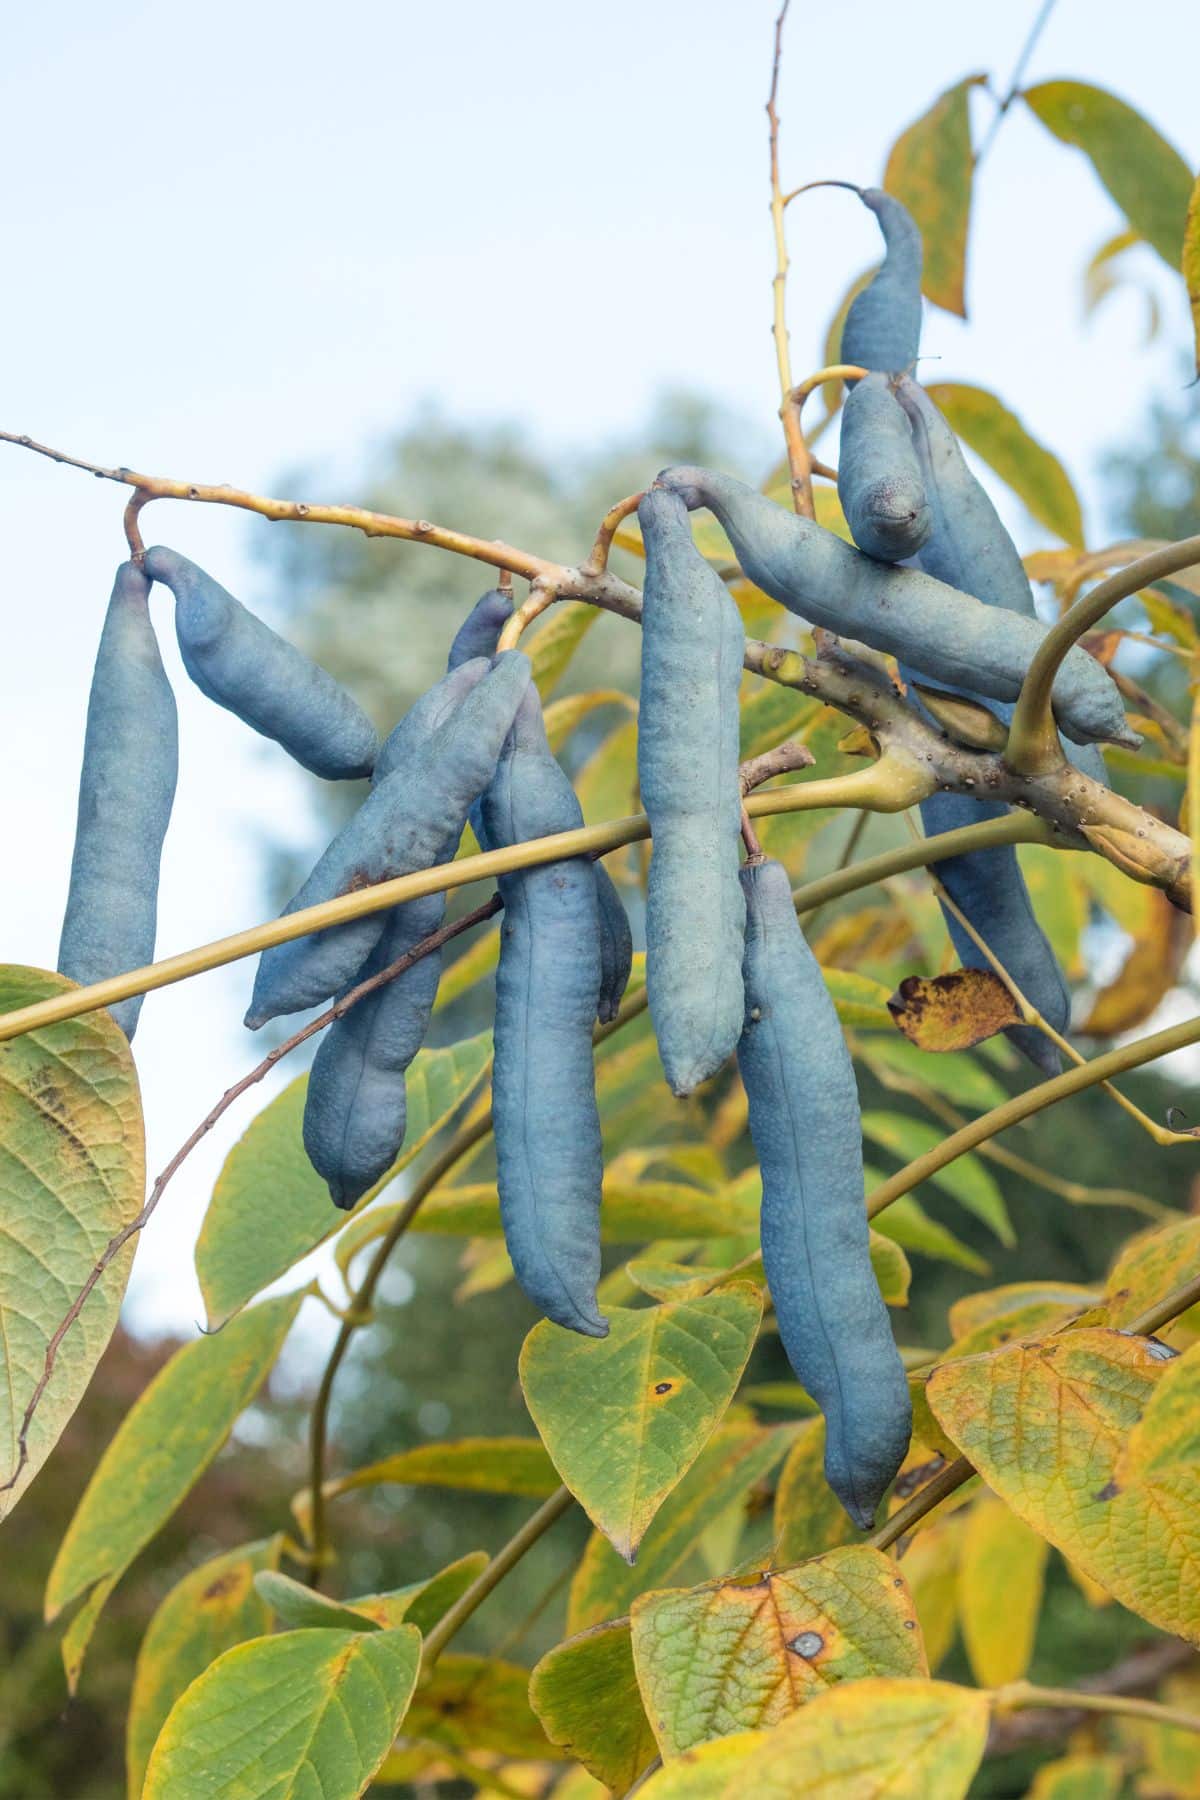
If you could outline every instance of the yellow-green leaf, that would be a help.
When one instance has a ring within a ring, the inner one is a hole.
[[[967,1155],[933,1174],[931,1180],[987,1226],[1005,1246],[1012,1246],[1016,1241],[1002,1194],[995,1180],[977,1157]],[[864,1135],[908,1164],[943,1140],[944,1133],[940,1128],[905,1114],[872,1110],[864,1112],[862,1122]]]
[[[249,1404],[273,1365],[308,1289],[261,1303],[238,1317],[219,1334],[201,1337],[176,1352],[127,1413],[90,1480],[63,1539],[48,1579],[45,1601],[46,1619],[53,1621],[72,1601],[87,1595],[85,1626],[73,1622],[63,1646],[69,1679],[76,1677],[99,1606],[136,1555],[153,1537],[215,1458],[241,1412]]]
[[[732,1280],[748,1280],[765,1286],[766,1280],[761,1255],[755,1255],[751,1261],[739,1263],[732,1268],[714,1268],[696,1264],[680,1264],[634,1259],[626,1267],[626,1273],[638,1288],[658,1300],[691,1299],[712,1291]],[[896,1307],[906,1306],[912,1277],[908,1260],[900,1246],[873,1230],[869,1234],[872,1267],[885,1302]]]
[[[211,1800],[217,1795],[294,1800],[319,1793],[323,1800],[354,1800],[364,1792],[384,1759],[408,1707],[417,1676],[421,1639],[415,1628],[405,1625],[394,1630],[362,1633],[313,1629],[254,1639],[226,1652],[186,1690],[167,1719],[150,1760],[143,1800]]]
[[[430,1485],[469,1491],[545,1498],[560,1485],[550,1457],[537,1439],[515,1437],[479,1438],[426,1443],[397,1453],[338,1478],[326,1485],[326,1497],[334,1497],[358,1488],[388,1484],[412,1486]]]
[[[550,1740],[614,1793],[623,1794],[655,1757],[657,1747],[643,1705],[635,1671],[629,1619],[622,1619],[590,1628],[553,1648],[533,1669],[529,1684],[529,1700]]]
[[[739,1181],[718,1192],[681,1182],[648,1179],[624,1180],[611,1172],[602,1189],[601,1234],[604,1243],[637,1243],[662,1238],[722,1238],[757,1231],[757,1187],[751,1192]],[[498,1196],[494,1182],[436,1189],[418,1212],[411,1227],[414,1232],[474,1237],[497,1235],[501,1232]],[[387,1230],[397,1209],[391,1205],[379,1208],[350,1227],[346,1239],[347,1258]]]
[[[1001,1501],[986,1491],[974,1501],[965,1519],[959,1578],[959,1594],[964,1642],[973,1673],[980,1686],[997,1687],[1024,1677],[1030,1663],[1042,1600],[1048,1544]]]
[[[638,810],[636,753],[637,749],[637,720],[629,719],[618,722],[579,770],[575,783],[576,791],[586,823],[593,824],[631,815]],[[614,879],[621,879],[624,871],[615,859],[609,870]]]
[[[551,750],[557,753],[579,724],[593,712],[602,707],[615,706],[626,712],[636,711],[636,703],[627,692],[617,689],[602,689],[573,694],[552,702],[545,708],[544,719],[547,736]]]
[[[830,1686],[879,1674],[922,1676],[929,1674],[911,1596],[893,1561],[883,1553],[863,1546],[836,1550],[795,1567],[746,1579],[711,1582],[700,1587],[647,1593],[635,1601],[632,1616],[634,1657],[641,1689],[662,1755],[670,1758],[712,1738],[776,1724]]]
[[[987,1274],[988,1264],[945,1227],[925,1213],[919,1203],[910,1195],[896,1200],[876,1218],[872,1228],[908,1251],[952,1264],[977,1274]],[[882,1179],[868,1170],[868,1191]]]
[[[929,1669],[935,1672],[953,1645],[959,1618],[958,1578],[964,1515],[955,1514],[938,1520],[913,1536],[904,1551],[900,1567],[909,1586],[922,1632]]]
[[[749,1793],[757,1800],[797,1800],[798,1796],[819,1794],[822,1800],[943,1800],[963,1800],[982,1758],[990,1718],[987,1695],[939,1682],[889,1677],[872,1677],[832,1689],[771,1730],[739,1733],[697,1748],[667,1763],[640,1791],[645,1800],[736,1800]]]
[[[1048,1763],[1039,1768],[1027,1796],[1027,1800],[1117,1800],[1124,1787],[1124,1769],[1121,1759],[1114,1755],[1075,1754]]]
[[[859,1534],[824,1477],[825,1423],[821,1416],[802,1422],[782,1470],[775,1498],[775,1561],[782,1566],[801,1562],[831,1548],[862,1541]]]
[[[859,972],[825,967],[821,973],[843,1027],[854,1030],[887,1031],[891,1029],[888,990],[883,984]]]
[[[1058,140],[1081,149],[1089,158],[1098,177],[1128,221],[1174,270],[1178,270],[1192,183],[1191,172],[1181,156],[1140,113],[1105,90],[1076,81],[1054,79],[1025,90],[1022,97],[1036,117]]]
[[[544,623],[532,630],[522,646],[532,661],[534,681],[543,700],[547,698],[564,674],[585,635],[600,615],[598,609],[585,602],[566,602],[553,605]]]
[[[663,1503],[640,1546],[636,1566],[631,1567],[619,1557],[601,1533],[591,1536],[571,1586],[568,1616],[569,1629],[576,1631],[627,1612],[637,1594],[668,1581],[693,1551],[706,1526],[746,1499],[759,1484],[766,1482],[793,1442],[796,1428],[788,1425],[766,1429],[750,1421],[730,1421],[716,1432],[687,1475]]]
[[[270,1624],[270,1610],[253,1585],[256,1573],[276,1568],[283,1540],[279,1537],[240,1547],[213,1558],[194,1569],[171,1589],[151,1619],[137,1656],[127,1722],[126,1759],[128,1800],[141,1800],[147,1762],[162,1726],[178,1697],[223,1652],[248,1639],[266,1633]]]
[[[220,1325],[265,1286],[279,1277],[341,1227],[345,1217],[332,1205],[327,1186],[308,1161],[300,1134],[308,1076],[295,1079],[260,1112],[230,1152],[218,1178],[196,1245],[196,1269],[211,1325]],[[396,1163],[359,1204],[360,1212],[415,1156],[469,1095],[490,1063],[492,1035],[490,1029],[451,1046],[421,1050],[406,1076],[408,1128],[404,1147]]]
[[[530,1670],[502,1659],[463,1654],[444,1654],[439,1658],[429,1682],[420,1687],[405,1723],[405,1737],[426,1739],[465,1751],[487,1750],[504,1756],[542,1760],[555,1758],[556,1752],[531,1707],[528,1695]]]
[[[381,1629],[377,1621],[316,1591],[307,1585],[277,1570],[264,1570],[255,1579],[255,1586],[259,1595],[286,1628],[292,1629],[315,1628],[358,1631]]]
[[[424,1635],[437,1623],[487,1566],[489,1559],[485,1551],[469,1552],[432,1576],[385,1593],[356,1597],[349,1603],[355,1611],[388,1628],[403,1622],[412,1624]]]
[[[946,1362],[931,1374],[926,1391],[936,1417],[990,1486],[1031,1526],[1128,1607],[1161,1628],[1200,1643],[1200,1347],[1170,1361],[1161,1345],[1105,1328],[1081,1328],[1047,1341],[1015,1345],[975,1358]]]
[[[26,1458],[18,1474],[20,1429],[24,1415],[44,1370],[47,1347],[108,1242],[138,1214],[144,1200],[145,1150],[138,1084],[127,1039],[105,1010],[34,1031],[0,1045],[0,1438],[0,1519],[10,1512],[44,1462],[83,1395],[116,1324],[134,1247],[130,1242],[103,1274],[57,1353],[55,1368],[29,1423]],[[68,992],[76,985],[64,977],[15,966],[0,967],[0,1012]]]
[[[584,1339],[544,1320],[530,1332],[521,1351],[520,1374],[527,1405],[561,1478],[621,1555],[631,1562],[646,1529],[661,1504],[698,1456],[731,1401],[755,1340],[762,1313],[762,1295],[751,1285],[736,1285],[697,1299],[636,1310],[612,1309],[606,1339]]]
[[[986,79],[981,75],[971,75],[945,91],[927,112],[900,134],[889,155],[882,185],[906,205],[921,231],[924,245],[923,291],[933,302],[965,318],[965,270],[973,180],[973,160],[968,97],[971,88]]]
[[[976,386],[960,383],[934,383],[927,388],[930,397],[941,410],[954,432],[990,467],[1022,501],[1033,517],[1069,545],[1080,546],[1085,542],[1079,498],[1060,460],[1031,434],[1019,418],[994,393]]]
[[[1108,1318],[1116,1326],[1127,1325],[1174,1289],[1200,1273],[1200,1216],[1188,1215],[1171,1223],[1138,1235],[1124,1245],[1106,1279],[1105,1294]]]
[[[1198,177],[1190,196],[1187,214],[1181,264],[1191,310],[1196,348],[1195,355],[1197,371],[1200,374],[1200,177]]]
[[[996,1321],[1024,1314],[1032,1306],[1062,1307],[1064,1316],[1071,1311],[1081,1311],[1098,1303],[1101,1297],[1098,1290],[1073,1283],[1050,1281],[1027,1281],[976,1292],[960,1298],[949,1309],[948,1320],[951,1336],[956,1342]]]
[[[498,964],[500,941],[498,925],[493,924],[477,935],[467,950],[451,962],[441,977],[434,1006],[435,1013],[449,1006],[477,983],[493,972]]]

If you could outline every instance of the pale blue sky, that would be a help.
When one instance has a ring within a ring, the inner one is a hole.
[[[636,422],[663,385],[699,387],[766,425],[774,413],[763,107],[775,0],[614,0],[592,7],[537,0],[434,6],[364,1],[100,7],[10,8],[0,80],[0,120],[7,184],[0,424],[99,461],[269,490],[287,465],[328,462],[327,497],[352,499],[361,453],[428,398],[458,417],[521,419],[540,443],[580,447]],[[933,312],[924,339],[939,372],[997,387],[1079,475],[1098,532],[1092,465],[1179,376],[1167,346],[1144,350],[1140,301],[1119,295],[1092,325],[1081,324],[1079,270],[1118,219],[1081,157],[1054,144],[1016,107],[981,174],[967,328]],[[122,546],[118,491],[0,445],[0,555],[6,598],[4,691],[6,882],[0,904],[5,959],[52,966],[68,865],[87,684],[102,610]],[[835,9],[795,0],[781,94],[786,179],[878,179],[887,145],[942,87],[975,68],[1006,78],[1034,7],[846,0]],[[285,762],[180,683],[183,774],[162,884],[160,954],[220,935],[261,916],[257,833],[304,835],[303,794]],[[1029,76],[1075,75],[1121,91],[1194,160],[1196,28],[1178,0],[1060,0]],[[154,1170],[256,1051],[238,1024],[250,973],[245,965],[149,998],[137,1041]],[[845,193],[816,193],[792,209],[795,372],[814,367],[827,318],[846,281],[876,253],[873,222]],[[188,1248],[221,1157],[261,1100],[255,1097],[193,1160],[147,1235],[131,1289],[138,1321],[186,1328],[199,1313]],[[238,515],[159,505],[147,530],[199,560],[253,604],[252,538],[271,528]],[[1186,341],[1182,304],[1165,282],[1168,344]]]

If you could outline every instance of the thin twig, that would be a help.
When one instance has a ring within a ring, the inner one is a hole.
[[[576,1504],[574,1496],[565,1485],[559,1487],[518,1530],[425,1637],[421,1668],[427,1676],[450,1640],[504,1578],[553,1524]]]
[[[1190,1662],[1196,1654],[1192,1647],[1174,1638],[1145,1644],[1108,1669],[1082,1679],[1074,1693],[1082,1695],[1122,1695],[1155,1688],[1163,1678]],[[1074,1706],[1057,1710],[1023,1710],[993,1716],[984,1756],[990,1758],[1009,1754],[1032,1743],[1053,1743],[1069,1736],[1086,1722],[1086,1702],[1076,1701]]]
[[[16,1464],[11,1476],[0,1485],[0,1494],[12,1489],[28,1462],[28,1433],[54,1371],[61,1344],[75,1323],[99,1280],[123,1248],[148,1223],[172,1178],[192,1151],[212,1129],[232,1104],[295,1048],[345,1014],[369,994],[386,985],[457,936],[501,910],[504,903],[497,893],[470,913],[430,934],[396,961],[352,988],[328,1009],[269,1052],[254,1068],[225,1091],[160,1172],[138,1214],[110,1239],[47,1344],[41,1373],[24,1411],[18,1435]]]
[[[739,777],[742,797],[778,776],[814,766],[816,760],[811,750],[805,745],[795,740],[788,740],[774,748],[744,762],[740,766]]]
[[[1054,9],[1057,0],[1043,0],[1019,53],[1007,90],[997,102],[997,109],[986,134],[974,158],[974,167],[977,171],[992,146],[1005,117],[1019,94],[1021,81],[1041,35]]]
[[[785,202],[780,179],[778,93],[784,27],[791,0],[785,0],[775,21],[771,83],[766,110],[768,120],[771,209],[776,265],[772,283],[773,301],[773,335],[781,400],[779,414],[783,428],[790,474],[793,505],[797,514],[812,519],[815,515],[812,488],[812,461],[800,425],[798,409],[793,405],[790,348],[786,317],[786,289],[789,266],[785,217]]]

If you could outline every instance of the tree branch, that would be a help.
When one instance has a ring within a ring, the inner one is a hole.
[[[1054,1743],[1068,1737],[1085,1723],[1089,1712],[1095,1711],[1095,1696],[1122,1696],[1154,1689],[1164,1677],[1189,1663],[1195,1655],[1193,1648],[1177,1639],[1168,1639],[1144,1645],[1108,1669],[1081,1679],[1076,1690],[1061,1690],[1064,1704],[1057,1710],[1026,1709],[993,1715],[984,1756],[990,1758],[1012,1753],[1032,1743]],[[1074,1698],[1074,1705],[1067,1704],[1067,1694]]]

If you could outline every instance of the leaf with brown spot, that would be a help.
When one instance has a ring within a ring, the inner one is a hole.
[[[632,1612],[634,1660],[647,1711],[663,1757],[672,1757],[714,1737],[775,1724],[834,1684],[880,1674],[922,1676],[928,1672],[911,1594],[891,1558],[865,1545],[837,1550],[795,1568],[764,1574],[756,1580],[722,1580],[688,1590],[667,1590],[640,1596]]]
[[[923,292],[936,304],[965,318],[965,269],[973,179],[973,162],[968,97],[971,88],[987,80],[983,75],[971,75],[946,90],[927,112],[900,134],[889,155],[882,186],[906,205],[921,231],[924,245]]]
[[[887,1004],[894,1022],[909,1041],[925,1051],[950,1052],[967,1049],[1012,1025],[1020,1023],[1020,1014],[1005,984],[992,971],[970,968],[932,977],[907,976]]]
[[[914,1535],[906,1544],[900,1565],[912,1595],[923,1638],[929,1670],[935,1672],[953,1645],[959,1620],[958,1578],[961,1543],[967,1514],[960,1512],[947,1517],[941,1515],[927,1528]]]
[[[1100,1327],[1079,1329],[1050,1340],[942,1364],[930,1378],[927,1391],[934,1413],[984,1479],[1019,1516],[1131,1609],[1149,1621],[1200,1646],[1200,1346],[1175,1359],[1156,1342]]]

